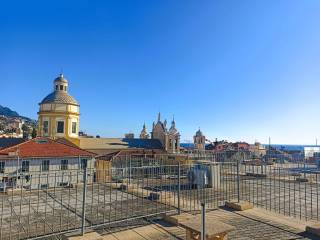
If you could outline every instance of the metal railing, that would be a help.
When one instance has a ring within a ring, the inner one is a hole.
[[[245,159],[244,155],[239,154],[228,158],[219,156],[220,162],[216,162],[217,158],[210,156],[203,161],[199,158],[195,161],[183,164],[161,156],[154,158],[132,158],[127,156],[114,160],[112,166],[105,169],[97,168],[89,168],[74,170],[39,172],[19,173],[17,184],[7,187],[5,192],[0,193],[0,239],[37,239],[79,231],[83,233],[89,229],[102,227],[115,224],[124,224],[139,219],[184,212],[199,213],[201,209],[201,203],[206,203],[206,209],[213,209],[223,205],[226,201],[248,201],[259,207],[307,220],[319,220],[319,173],[315,165],[308,165],[304,163],[275,163],[268,166],[266,162],[258,165]]]
[[[319,220],[319,206],[320,202],[319,195],[320,171],[315,165],[295,164],[273,164],[275,165],[249,166],[241,166],[240,175],[240,189],[241,199],[252,203],[257,206],[286,215],[295,217],[306,220]]]
[[[83,233],[89,229],[117,223],[125,224],[129,221],[141,218],[146,218],[163,214],[179,213],[183,211],[194,212],[200,212],[200,202],[206,201],[208,207],[215,208],[224,204],[225,200],[236,197],[235,176],[230,175],[236,166],[232,163],[219,164],[215,163],[181,164],[163,164],[163,162],[155,162],[150,166],[137,166],[128,164],[101,170],[92,168],[75,170],[40,172],[32,172],[18,175],[19,182],[16,187],[8,187],[5,192],[0,194],[0,239],[38,239],[48,236],[59,235],[79,230]]]

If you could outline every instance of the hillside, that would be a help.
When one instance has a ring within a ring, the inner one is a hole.
[[[0,106],[0,116],[2,115],[9,118],[17,117],[25,120],[29,122],[31,122],[35,123],[36,121],[27,117],[19,115],[16,111],[14,111],[7,107],[5,107],[1,105]]]
[[[34,132],[36,128],[37,123],[35,120],[19,115],[16,111],[9,109],[11,108],[5,107],[0,105],[0,138],[4,137],[17,138],[27,138],[30,136],[34,135]]]
[[[20,115],[15,111],[14,111],[7,107],[2,107],[4,106],[0,105],[0,115],[3,115],[9,117],[20,117]]]

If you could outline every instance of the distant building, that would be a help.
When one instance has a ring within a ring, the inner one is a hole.
[[[315,152],[313,156],[315,164],[316,164],[319,169],[320,167],[320,152]]]
[[[232,144],[233,150],[238,151],[249,151],[250,147],[250,144],[249,144],[245,142],[236,142]]]
[[[134,133],[127,133],[126,135],[125,133],[125,138],[130,139],[134,139]]]
[[[68,93],[69,88],[69,84],[67,79],[61,73],[54,81],[53,88],[54,86],[53,92],[44,98],[40,103],[40,108],[38,114],[38,136],[45,137],[49,137],[53,139],[61,138],[65,138],[74,143],[79,145],[79,126],[80,106],[78,102]]]
[[[48,188],[58,186],[70,186],[81,181],[82,176],[76,174],[78,170],[85,169],[83,167],[94,168],[95,154],[78,148],[73,146],[67,145],[48,138],[38,137],[37,138],[0,150],[0,177],[2,184],[1,188],[21,188],[30,189]],[[93,182],[93,175],[88,180]],[[76,170],[73,175],[71,170]]]
[[[148,139],[126,138],[80,138],[80,148],[93,152],[99,155],[104,155],[124,150],[152,150],[159,151],[163,152],[163,147],[160,141],[156,139]]]
[[[210,151],[219,152],[223,152],[228,150],[232,150],[232,143],[226,142],[228,141],[222,140],[218,141],[216,138],[215,141],[211,143],[206,146],[206,150]]]
[[[316,146],[314,147],[304,147],[304,154],[306,159],[314,157],[314,156],[316,153],[320,153],[320,147]]]
[[[150,136],[147,131],[146,125],[144,123],[143,128],[141,131],[140,135],[140,139],[149,139]]]
[[[265,156],[267,152],[266,148],[260,143],[258,142],[256,142],[252,145],[250,145],[249,150],[251,153],[257,157]]]
[[[161,143],[165,151],[169,153],[179,153],[180,151],[180,134],[176,128],[176,124],[174,119],[172,120],[170,129],[168,130],[166,124],[167,126],[167,121],[162,122],[160,113],[159,112],[157,123],[153,123],[153,126],[151,136],[152,139],[158,139]]]
[[[145,123],[142,130],[140,134],[140,138],[134,138],[134,134],[126,134],[124,138],[97,138],[79,137],[79,143],[80,141],[79,147],[86,150],[94,152],[100,156],[116,152],[121,151],[131,154],[133,152],[127,150],[139,150],[140,152],[146,150],[155,152],[160,153],[180,153],[180,135],[176,128],[174,119],[172,122],[171,126],[169,130],[167,130],[166,125],[166,120],[163,124],[160,119],[160,113],[159,115],[157,124],[154,123],[151,140],[147,131]]]
[[[304,156],[307,161],[314,162],[319,162],[320,151],[320,147],[319,146],[315,146],[313,147],[304,147]]]
[[[204,135],[203,134],[200,129],[196,132],[196,133],[194,137],[193,136],[194,140],[194,145],[195,149],[201,151],[205,150],[205,143],[206,139]]]

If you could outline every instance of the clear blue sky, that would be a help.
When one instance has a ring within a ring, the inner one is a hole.
[[[267,142],[269,135],[273,143],[291,143],[314,144],[316,136],[320,138],[320,0],[261,0],[227,1],[223,0],[193,1],[179,0],[111,1],[21,1],[1,1],[0,8],[0,103],[32,118],[37,118],[38,104],[52,89],[52,82],[62,69],[70,84],[70,92],[81,104],[81,129],[89,133],[109,137],[118,137],[129,131],[138,133],[145,121],[149,131],[159,109],[169,122],[174,114],[182,141],[190,140],[199,126],[210,139],[223,139]]]

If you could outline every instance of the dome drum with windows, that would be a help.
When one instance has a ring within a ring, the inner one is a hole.
[[[65,138],[78,145],[79,143],[78,134],[79,130],[79,126],[80,106],[76,100],[72,96],[68,94],[68,80],[61,73],[54,81],[54,88],[53,92],[48,95],[39,103],[40,107],[38,114],[38,135],[42,137],[49,137],[54,139],[61,138]]]

